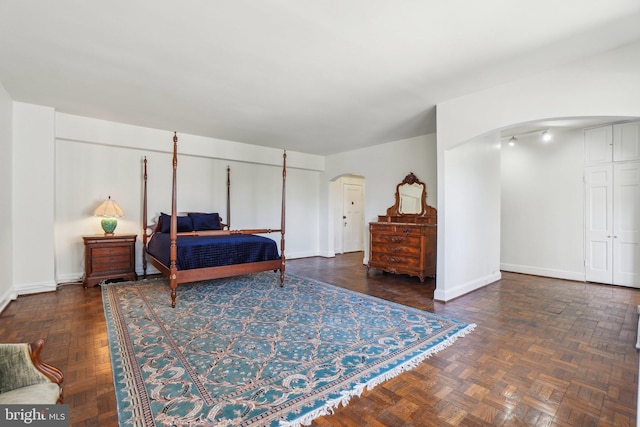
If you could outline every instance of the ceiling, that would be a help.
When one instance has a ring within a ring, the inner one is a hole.
[[[539,72],[640,39],[640,3],[636,0],[520,0],[486,0],[482,2],[455,0],[350,0],[336,1],[264,0],[111,1],[83,0],[0,0],[0,82],[15,101],[51,106],[60,112],[210,137],[324,155],[435,132],[435,105],[440,102]]]

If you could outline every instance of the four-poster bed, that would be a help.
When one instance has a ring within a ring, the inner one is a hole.
[[[177,133],[174,133],[171,214],[161,214],[157,223],[149,225],[147,215],[147,158],[144,159],[143,210],[143,271],[146,278],[147,258],[164,276],[169,278],[171,291],[171,306],[175,308],[178,284],[272,270],[280,270],[280,286],[284,285],[285,261],[285,195],[286,173],[286,152],[283,153],[281,221],[281,229],[257,229],[231,230],[229,226],[230,212],[230,169],[227,167],[227,224],[223,223],[217,213],[190,213],[178,216],[176,191],[177,169]],[[258,235],[280,231],[281,237],[279,254],[274,240]]]

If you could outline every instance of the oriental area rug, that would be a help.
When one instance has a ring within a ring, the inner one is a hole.
[[[309,279],[288,275],[282,288],[277,285],[279,273],[267,272],[179,285],[176,307],[171,309],[168,280],[160,279],[102,285],[102,289],[117,401],[120,426],[287,426],[308,425],[316,417],[331,414],[336,407],[347,404],[351,397],[409,369],[471,331],[475,326]]]

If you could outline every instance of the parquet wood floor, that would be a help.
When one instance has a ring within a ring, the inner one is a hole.
[[[475,331],[408,372],[402,374],[351,400],[350,404],[314,421],[316,427],[361,426],[608,426],[635,426],[638,376],[638,353],[635,347],[640,290],[506,273],[500,281],[445,304],[433,301],[434,281],[421,282],[416,278],[384,274],[374,270],[368,274],[362,263],[362,252],[332,257],[288,260],[287,271],[478,325]],[[62,369],[65,375],[64,388],[65,400],[70,406],[72,426],[117,426],[117,412],[100,288],[84,289],[78,284],[61,286],[57,292],[22,296],[8,306],[0,316],[0,334],[3,342],[26,342],[41,337],[47,340],[42,355],[44,360]]]

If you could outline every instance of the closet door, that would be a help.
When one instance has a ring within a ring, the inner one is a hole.
[[[640,122],[632,122],[630,123],[617,124],[613,126],[613,161],[619,161],[640,160]]]
[[[640,252],[639,248],[640,240],[640,162],[620,164],[614,164],[613,216],[613,265],[614,269],[613,276],[613,284],[634,287],[640,287]]]
[[[593,164],[611,162],[613,159],[613,153],[612,149],[613,143],[613,127],[609,125],[607,126],[585,130],[584,135],[585,146],[584,147],[585,159],[584,157],[585,164]]]
[[[598,166],[585,167],[586,199],[586,281],[613,284],[613,194],[613,168],[611,163]]]

